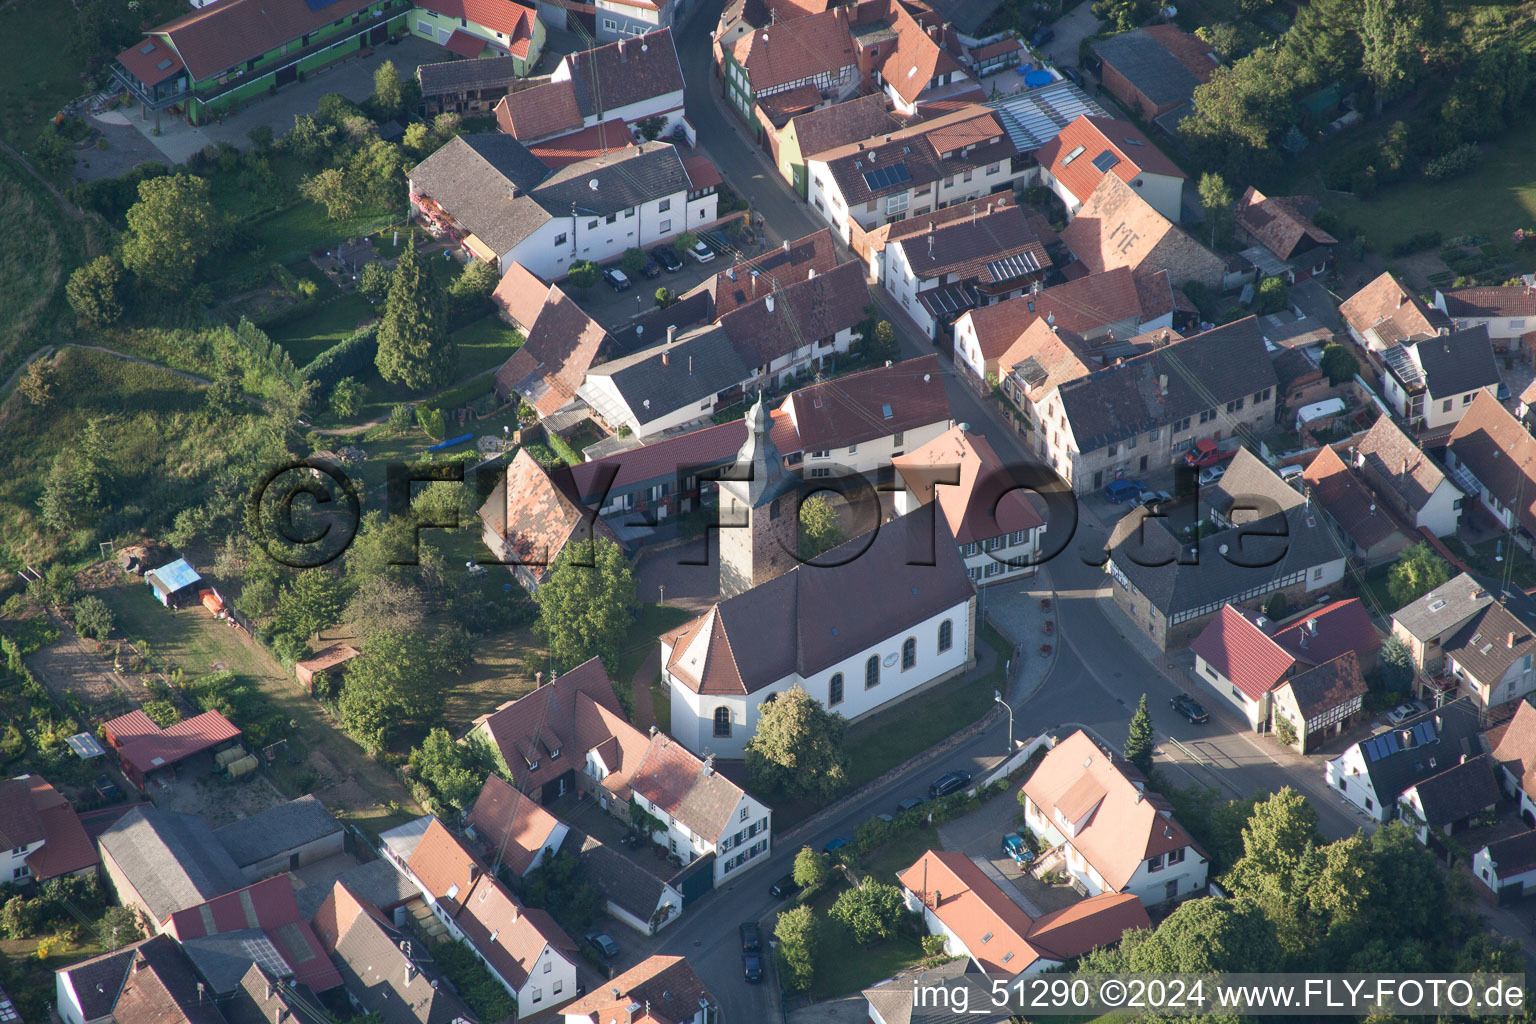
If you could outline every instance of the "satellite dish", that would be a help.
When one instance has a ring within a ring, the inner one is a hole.
[[[599,187],[599,181],[595,178],[591,178],[593,179],[589,179],[588,185],[590,190],[596,191]]]
[[[1228,545],[1223,544],[1218,547],[1219,554],[1226,555],[1228,551]]]
[[[931,374],[924,374],[923,380],[925,384],[926,383],[930,382],[931,378]]]

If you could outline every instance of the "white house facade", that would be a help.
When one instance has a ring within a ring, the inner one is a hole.
[[[692,198],[689,189],[683,188],[606,216],[591,216],[579,213],[551,218],[513,248],[498,256],[498,267],[504,275],[514,262],[549,280],[559,280],[568,274],[571,264],[582,260],[603,263],[634,247],[647,248],[688,231],[696,231],[717,219],[718,195],[712,191]]]

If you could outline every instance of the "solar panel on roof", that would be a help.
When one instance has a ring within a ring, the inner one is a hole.
[[[1093,159],[1092,163],[1100,172],[1107,172],[1121,161],[1119,156],[1112,151],[1106,150]]]
[[[863,176],[868,187],[873,193],[894,185],[911,180],[911,176],[903,163],[898,162],[890,165],[866,172]]]
[[[263,936],[242,939],[240,943],[251,960],[276,977],[290,977],[294,972],[269,939]]]
[[[1040,267],[1033,253],[1025,252],[989,262],[986,266],[994,281],[1004,281],[1038,271]]]
[[[1431,743],[1435,741],[1436,737],[1433,722],[1429,721],[1418,723],[1412,730],[1417,743]]]

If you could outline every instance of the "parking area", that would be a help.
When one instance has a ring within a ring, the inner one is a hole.
[[[682,295],[727,267],[730,261],[718,254],[714,260],[702,264],[691,258],[685,258],[680,270],[670,273],[663,271],[658,277],[634,279],[627,290],[618,292],[605,280],[600,280],[586,295],[577,297],[581,308],[606,328],[620,328],[635,317],[656,307],[656,291],[663,286],[674,296]],[[619,261],[615,259],[603,265],[616,267]],[[648,253],[659,247],[652,246]]]
[[[1023,829],[1022,810],[1014,792],[990,799],[977,810],[940,825],[938,831],[944,849],[961,852],[975,860],[998,885],[1028,913],[1036,917],[1067,907],[1083,898],[1068,885],[1050,885],[1031,877],[1002,850],[1002,836]]]

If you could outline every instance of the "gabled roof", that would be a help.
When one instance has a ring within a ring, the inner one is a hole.
[[[864,311],[871,301],[861,261],[851,260],[829,272],[793,282],[773,293],[761,296],[722,315],[717,321],[748,368],[767,366],[774,360],[860,324],[865,318]]]
[[[616,118],[574,132],[529,143],[529,152],[552,169],[562,168],[571,164],[601,158],[611,153],[633,147],[635,139],[632,129],[621,119]]]
[[[114,737],[117,751],[124,764],[134,766],[141,775],[170,764],[217,745],[240,737],[241,731],[216,710],[210,710],[162,729],[141,711],[137,710],[106,722],[104,728]]]
[[[959,1006],[952,1009],[916,1007],[911,985],[916,981],[932,985],[968,980],[967,975],[976,975],[976,981],[980,978],[980,970],[967,958],[958,958],[929,967],[919,967],[900,972],[895,976],[862,991],[869,1007],[887,1024],[913,1024],[914,1019],[921,1024],[1003,1024],[1009,1015],[1003,1010],[991,1016],[978,1016],[969,1012],[972,1007],[966,1006],[967,1013],[961,1013]]]
[[[1281,260],[1289,259],[1297,250],[1338,243],[1336,238],[1316,226],[1310,218],[1319,204],[1310,197],[1295,196],[1283,197],[1268,197],[1251,185],[1238,204],[1235,215],[1238,226],[1253,236],[1267,249]]]
[[[537,15],[535,10],[509,0],[424,0],[419,6],[451,19],[466,20],[505,35],[509,41],[521,37],[525,39],[530,31],[530,26]],[[511,47],[510,42],[497,41],[496,45]],[[526,56],[526,47],[522,56]]]
[[[1397,426],[1390,416],[1381,416],[1364,435],[1354,440],[1357,459],[1363,460],[1360,470],[1376,491],[1393,493],[1409,510],[1418,513],[1447,478],[1440,466]]]
[[[573,203],[597,216],[618,213],[648,201],[690,191],[690,182],[677,149],[668,142],[650,141],[637,143],[601,156],[571,163],[554,171],[533,190],[533,197],[553,216],[569,216]]]
[[[520,76],[517,69],[523,64],[521,60],[511,55],[485,59],[472,60],[456,60],[418,65],[416,74],[423,96],[429,97],[492,88],[509,88]]]
[[[1506,878],[1529,871],[1536,866],[1536,829],[1507,837],[1490,843],[1484,848],[1499,878]]]
[[[973,279],[984,285],[998,284],[1045,271],[1053,264],[1044,245],[1032,229],[1025,211],[1016,205],[995,209],[989,203],[983,211],[973,210],[971,217],[949,221],[941,227],[935,225],[926,233],[908,235],[893,243],[903,251],[908,265],[919,281],[950,274],[962,280]]]
[[[477,879],[485,874],[485,870],[471,851],[434,816],[420,841],[410,855],[406,865],[427,893],[454,913],[467,899]]]
[[[526,144],[579,130],[583,124],[582,112],[577,100],[576,87],[570,79],[546,81],[536,85],[510,92],[496,103],[493,111],[500,131]]]
[[[492,302],[518,327],[526,334],[530,331],[544,307],[552,286],[514,260],[491,295]]]
[[[731,463],[747,438],[746,421],[739,419],[666,438],[600,459],[588,461],[572,469],[572,477],[584,500],[595,500],[600,487],[606,484],[610,492],[616,492],[648,480],[678,480],[697,471]],[[793,453],[802,450],[789,412],[781,410],[773,413],[772,439],[781,453]]]
[[[822,12],[761,28],[746,34],[735,42],[732,57],[745,69],[752,94],[756,95],[823,74],[836,79],[844,68],[857,66],[857,58],[847,22],[847,10],[835,8]]]
[[[1369,658],[1379,647],[1381,641],[1367,607],[1357,598],[1348,598],[1333,602],[1306,615],[1272,636],[1275,643],[1285,650],[1299,663],[1305,665],[1319,665],[1350,651],[1361,658]]]
[[[32,808],[41,829],[44,846],[26,857],[32,877],[40,881],[75,872],[101,863],[96,848],[69,801],[40,776],[29,775],[0,783],[0,846],[12,848],[31,844],[15,841],[3,823],[7,805]],[[18,799],[17,787],[26,791],[26,797]]]
[[[1305,721],[1317,718],[1338,707],[1363,697],[1368,688],[1354,651],[1347,651],[1336,658],[1300,673],[1282,685],[1289,687]]]
[[[695,833],[712,841],[718,839],[732,822],[734,813],[745,795],[741,789],[666,734],[658,732],[650,737],[648,748],[639,763],[629,775],[628,784],[630,788]]]
[[[823,229],[793,242],[786,240],[782,245],[719,272],[703,286],[713,295],[716,319],[773,291],[818,275],[829,273],[838,266],[839,259],[830,228]]]
[[[512,558],[541,584],[547,581],[561,552],[570,544],[613,537],[611,529],[591,511],[581,508],[568,472],[557,471],[551,475],[525,448],[519,451],[479,511],[484,526],[510,546]]]
[[[1229,604],[1224,606],[1190,645],[1191,650],[1209,664],[1214,671],[1231,681],[1250,700],[1256,701],[1280,685],[1296,664],[1294,658],[1239,609]]]
[[[730,388],[743,384],[751,378],[751,370],[738,352],[731,336],[720,325],[709,325],[681,333],[673,344],[653,346],[594,366],[588,372],[588,381],[581,393],[585,398],[594,377],[608,378],[637,422],[643,425],[700,402]]]
[[[474,234],[499,255],[508,252],[551,217],[530,195],[529,191],[549,174],[549,169],[535,158],[516,138],[506,133],[457,136],[408,172],[412,187],[438,204],[462,227]]]
[[[1111,66],[1153,103],[1159,106],[1189,98],[1197,86],[1209,80],[1217,63],[1210,57],[1208,45],[1172,25],[1160,25],[1136,29],[1096,41],[1091,45],[1094,53]]]
[[[1416,790],[1426,825],[1437,830],[1497,804],[1500,795],[1493,771],[1493,761],[1484,753],[1461,761],[1417,783],[1412,789]]]
[[[1036,152],[1036,158],[1060,183],[1080,201],[1087,201],[1104,176],[1111,173],[1128,184],[1145,172],[1181,179],[1187,176],[1131,122],[1117,119],[1094,117],[1085,114],[1079,116]]]
[[[1471,319],[1536,317],[1536,288],[1524,284],[1516,285],[1471,287],[1447,290],[1440,292],[1446,314],[1452,317]]]
[[[1528,785],[1528,780],[1536,779],[1532,773],[1536,771],[1536,708],[1522,698],[1517,704],[1514,716],[1503,729],[1492,749],[1492,756],[1495,762],[1507,769],[1524,788],[1536,788]]]
[[[562,78],[567,72],[575,87],[575,99],[583,117],[602,117],[617,108],[658,98],[670,93],[681,93],[685,86],[670,27],[566,55],[555,75]]]
[[[839,103],[832,104],[791,118],[789,125],[795,133],[802,159],[807,160],[824,151],[880,135],[892,129],[906,127],[906,120],[888,109],[884,93],[875,92]]]
[[[557,285],[550,285],[542,306],[528,331],[527,339],[496,372],[496,387],[503,393],[520,395],[544,416],[551,416],[570,402],[585,379],[586,374],[610,340],[606,330],[586,313]],[[530,293],[534,290],[527,281],[516,286]],[[530,299],[518,299],[527,307],[532,305]]]
[[[1204,854],[1172,814],[1171,806],[1163,796],[1146,788],[1146,782],[1133,766],[1105,754],[1081,729],[1052,747],[1022,790],[1047,818],[1053,820],[1059,805],[1068,821],[1081,821],[1085,813],[1091,816],[1069,841],[1114,891],[1122,890],[1145,860],[1185,847],[1193,847],[1198,854]],[[1084,783],[1090,783],[1101,796],[1081,806],[1072,806],[1071,798]]]
[[[649,872],[639,863],[609,848],[589,835],[581,845],[581,861],[584,874],[602,893],[604,898],[643,921],[647,921],[656,911],[668,885],[665,880]]]
[[[492,713],[476,720],[476,728],[483,727],[492,742],[496,744],[513,775],[513,782],[521,792],[529,793],[567,771],[579,751],[563,749],[576,735],[575,719],[578,693],[617,714],[620,710],[613,686],[598,659],[594,658],[518,699],[502,705]],[[551,757],[552,749],[562,749],[562,757]]]
[[[1461,697],[1433,711],[1405,720],[1389,731],[1380,733],[1355,745],[1365,763],[1365,771],[1379,800],[1386,802],[1393,801],[1411,786],[1459,762],[1463,755],[1471,759],[1480,753],[1478,711],[1469,697]]]
[[[892,463],[921,503],[937,500],[956,541],[964,545],[1035,528],[1045,523],[1020,481],[983,436],[955,427],[914,451],[892,459]],[[941,470],[950,470],[957,474],[956,486],[948,486],[948,473]]]
[[[751,694],[795,672],[805,678],[850,655],[879,643],[908,625],[925,620],[969,599],[973,589],[947,526],[931,504],[883,525],[872,536],[862,535],[829,552],[819,565],[799,565],[786,573],[713,606],[708,613],[661,637],[673,649],[667,670],[693,692]],[[877,614],[857,595],[884,594]]]
[[[1466,329],[1406,343],[1404,347],[1411,347],[1423,372],[1428,392],[1433,399],[1449,398],[1479,388],[1497,388],[1500,382],[1499,370],[1485,324],[1479,324]]]
[[[0,780],[0,847],[8,850],[22,848],[44,839],[46,835],[40,814],[31,797],[30,776],[24,776],[19,778]]]
[[[181,946],[168,935],[157,935],[117,951],[77,963],[56,972],[68,976],[88,1021],[110,1016],[119,1024],[226,1024],[214,1001],[199,990],[200,976]]]
[[[1489,585],[1467,573],[1462,573],[1392,613],[1393,622],[1419,641],[1427,641],[1443,635],[1466,621],[1494,600],[1493,589]]]
[[[1478,683],[1488,686],[1497,686],[1512,665],[1526,656],[1536,654],[1536,631],[1531,623],[1522,620],[1501,602],[1492,601],[1479,610],[1442,643],[1442,652]]]
[[[1390,345],[1397,341],[1436,334],[1445,318],[1438,310],[1433,310],[1416,295],[1405,288],[1388,272],[1384,272],[1344,301],[1339,308],[1340,315],[1362,336],[1374,329],[1383,344]]]
[[[466,938],[506,981],[519,988],[527,981],[546,946],[565,952],[575,953],[577,946],[546,911],[521,906],[507,889],[490,874],[482,874],[475,882],[455,917]]]
[[[816,155],[815,160],[824,162],[849,208],[881,196],[902,193],[967,170],[1012,158],[1017,152],[993,110],[970,102],[959,109],[868,140],[836,147]]]
[[[102,834],[98,843],[145,902],[159,924],[174,913],[247,885],[244,875],[201,817],[165,811],[148,804],[133,808]]]
[[[156,35],[168,37],[194,82],[199,82],[233,69],[247,61],[366,8],[369,0],[334,0],[330,4],[312,5],[305,0],[217,0],[212,3],[160,25],[153,30]]]
[[[781,407],[789,416],[800,442],[794,449],[779,445],[781,451],[831,449],[951,420],[942,371],[937,356],[927,355],[882,367],[806,386],[790,394]]]
[[[615,1019],[629,1019],[626,1008],[637,1004],[646,1008],[645,1017],[634,1016],[637,1022],[643,1019],[663,1024],[691,1020],[702,1006],[715,1003],[714,997],[705,987],[684,957],[653,955],[560,1010],[566,1018],[587,1017],[595,1024],[604,1024]]]
[[[1090,346],[1079,336],[1067,329],[1049,326],[1044,319],[1037,318],[999,358],[999,367],[1003,373],[1012,376],[1016,384],[1022,388],[1032,402],[1038,403],[1048,394],[1063,384],[1086,376],[1098,367],[1087,355]]]
[[[146,87],[151,87],[172,78],[185,69],[185,64],[166,39],[153,33],[146,36],[118,54],[116,60]]]
[[[1347,536],[1364,552],[1398,533],[1398,527],[1386,508],[1377,506],[1375,495],[1350,469],[1330,445],[1324,445],[1304,471],[1303,478],[1313,497]]]
[[[280,978],[252,962],[239,982],[237,989],[222,1008],[228,1024],[286,1024],[290,1021],[300,1024],[328,1024],[331,1017],[320,1010],[311,993],[294,989],[282,984]]]
[[[516,875],[522,875],[549,844],[555,830],[560,824],[559,819],[539,805],[536,799],[520,793],[495,773],[489,775],[475,804],[466,816],[466,823],[489,850],[493,861],[503,863]]]
[[[1079,335],[1091,334],[1107,325],[1142,317],[1142,306],[1135,279],[1129,267],[1117,267],[1104,272],[1089,274],[1042,290],[1038,295],[1023,295],[991,305],[976,308],[968,314],[984,359],[989,360],[1000,356],[1038,319]]]
[[[341,979],[298,909],[290,879],[285,873],[172,914],[166,930],[188,947],[189,953],[208,972],[195,947],[201,940],[228,935],[229,946],[219,949],[215,961],[229,961],[228,975],[222,982],[211,978],[220,993],[233,990],[251,962],[259,962],[260,937],[266,940],[288,966],[284,974],[318,992],[341,985]],[[277,964],[267,963],[267,968],[276,970]]]
[[[326,809],[323,803],[313,795],[306,795],[257,813],[215,830],[213,834],[229,853],[237,865],[246,867],[280,853],[342,831],[342,826]]]
[[[1090,272],[1098,272],[1124,266],[1136,271],[1166,237],[1182,237],[1186,252],[1199,254],[1196,259],[1209,265],[1219,264],[1220,260],[1147,203],[1135,190],[1115,176],[1105,175],[1074,218],[1061,233],[1061,238]],[[1173,283],[1182,285],[1186,279],[1203,271],[1190,267],[1191,274],[1181,276],[1170,273]]]
[[[1278,383],[1256,318],[1249,317],[1168,345],[1062,385],[1059,392],[1078,450],[1086,453],[1214,408],[1220,413],[1225,403],[1253,395]]]
[[[1447,445],[1449,453],[1476,478],[1477,482],[1505,507],[1513,509],[1519,525],[1531,532],[1536,532],[1536,439],[1489,393],[1481,390],[1474,395],[1472,403],[1453,429]]]
[[[935,31],[932,35],[902,4],[894,3],[890,5],[890,27],[896,34],[896,45],[887,55],[881,66],[881,78],[908,104],[914,103],[935,76],[961,71],[961,67],[939,38],[945,35],[945,26],[932,25]]]

